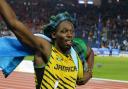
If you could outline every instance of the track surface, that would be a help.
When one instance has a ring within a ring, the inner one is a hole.
[[[1,71],[0,72],[0,89],[35,89],[34,79],[34,75],[32,73],[18,72],[13,72],[8,78],[4,78],[4,77]],[[77,89],[128,89],[128,83],[119,82],[111,81],[99,80],[91,79],[87,84],[82,86],[78,86]]]

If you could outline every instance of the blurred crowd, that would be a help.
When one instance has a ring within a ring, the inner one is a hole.
[[[43,29],[42,31],[44,25],[47,24],[50,16],[63,11],[68,11],[73,17],[76,21],[75,32],[76,36],[82,38],[92,47],[98,47],[119,48],[117,49],[128,51],[128,11],[122,8],[123,3],[119,8],[119,6],[115,4],[113,5],[109,4],[105,7],[106,4],[100,7],[89,5],[85,9],[85,6],[80,4],[75,0],[70,0],[74,2],[70,2],[67,0],[54,0],[56,1],[48,0],[8,0],[8,1],[12,6],[16,12],[17,16],[17,18],[21,20],[26,26],[28,26],[33,33],[43,33]],[[0,36],[14,36],[8,29],[7,27],[1,18],[0,19]],[[128,9],[128,2],[127,4],[126,3]]]

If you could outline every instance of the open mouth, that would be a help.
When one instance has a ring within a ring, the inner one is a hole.
[[[70,40],[66,40],[66,44],[67,46],[71,46],[72,45],[72,41]]]

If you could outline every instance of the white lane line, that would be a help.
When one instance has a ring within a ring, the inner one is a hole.
[[[15,71],[24,72],[30,73],[34,73],[33,63],[34,62],[25,60],[21,62],[15,70]]]
[[[119,82],[124,83],[128,83],[128,81],[118,80],[109,79],[97,78],[93,78],[91,79],[98,80],[108,81]]]
[[[30,73],[34,73],[33,63],[34,62],[25,60],[23,61],[22,62],[15,70],[15,71],[26,72]],[[101,78],[93,78],[91,79],[98,80],[109,81],[120,82],[124,83],[128,83],[128,81],[118,80],[107,79]]]

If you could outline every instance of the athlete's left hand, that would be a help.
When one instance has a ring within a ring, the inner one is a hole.
[[[92,77],[92,72],[84,72],[84,77],[82,79],[78,79],[77,81],[77,85],[83,85],[87,83]]]

